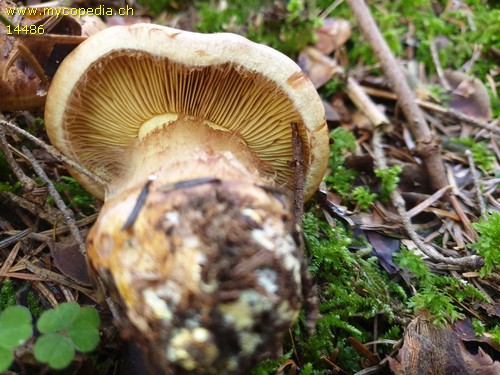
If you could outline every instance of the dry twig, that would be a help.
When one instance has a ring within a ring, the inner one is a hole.
[[[0,191],[0,198],[6,201],[10,201],[27,210],[36,216],[41,218],[54,225],[60,220],[61,215],[59,211],[50,206],[46,205],[42,208],[41,206],[30,201],[22,197],[12,193],[8,191]]]
[[[58,273],[39,267],[32,262],[26,261],[25,264],[26,268],[44,281],[62,285],[72,288],[81,292],[90,297],[91,299],[96,300],[95,293],[93,289],[86,288],[76,283],[69,278]]]
[[[430,49],[435,68],[441,84],[446,90],[451,91],[451,87],[449,83],[444,74],[439,57],[438,51],[436,43],[436,40],[432,40],[430,44]]]
[[[57,206],[64,215],[64,219],[70,229],[72,234],[78,243],[80,252],[84,255],[86,254],[85,244],[82,236],[75,221],[73,212],[67,207],[62,198],[55,188],[51,180],[50,180],[41,166],[29,150],[23,145],[22,151],[27,157],[29,161],[33,167],[38,176],[46,183],[48,190],[54,201]]]
[[[491,121],[489,124],[476,118],[469,116],[458,111],[445,108],[441,105],[420,99],[416,98],[414,103],[425,109],[442,114],[452,119],[477,127],[490,131],[496,136],[500,136],[500,128],[498,125],[498,120]],[[363,90],[369,95],[392,100],[397,100],[397,95],[391,92],[386,91],[374,88],[373,87],[361,86]]]
[[[481,191],[481,187],[479,181],[479,176],[477,172],[475,167],[475,163],[473,159],[472,153],[470,150],[466,150],[465,153],[467,157],[473,180],[475,193],[476,193],[476,199],[480,209],[481,216],[483,220],[487,220],[485,203],[482,197]]]
[[[23,172],[19,165],[14,158],[6,138],[5,129],[0,126],[0,146],[5,156],[6,160],[19,181],[22,185],[23,189],[27,191],[30,191],[34,189],[37,184]]]
[[[422,159],[428,174],[430,182],[434,189],[438,190],[448,185],[445,169],[441,157],[441,149],[439,141],[432,133],[422,113],[415,102],[415,95],[411,90],[401,69],[380,32],[364,1],[362,0],[348,0],[348,4],[356,18],[363,35],[370,44],[394,90],[398,99],[398,103],[401,107],[410,126],[411,131],[416,141],[416,152]],[[473,236],[475,232],[472,228],[469,220],[462,210],[456,197],[447,193],[447,197],[460,218],[466,230]]]
[[[5,126],[28,139],[39,146],[50,154],[58,161],[64,163],[70,167],[83,174],[90,178],[99,184],[104,186],[105,182],[99,177],[82,166],[73,160],[67,157],[62,154],[52,146],[49,145],[44,142],[26,131],[20,128],[13,123],[0,119],[0,125]]]
[[[295,122],[291,124],[292,132],[293,158],[291,165],[294,171],[294,215],[297,226],[300,226],[302,220],[304,199],[304,187],[305,175],[304,168],[302,144],[301,144],[298,130],[298,126]]]
[[[445,257],[423,241],[413,228],[410,217],[406,211],[405,207],[405,203],[399,191],[396,188],[390,195],[391,201],[398,213],[406,232],[420,250],[430,258],[436,261],[459,266],[469,269],[476,269],[482,266],[482,259],[476,255],[459,258]],[[372,138],[372,143],[374,154],[374,158],[378,168],[387,168],[387,162],[383,151],[381,130],[379,129],[386,123],[381,120],[384,116],[370,99],[362,90],[358,89],[355,80],[351,79],[347,92],[351,100],[355,103],[360,103],[360,108],[370,120],[374,124],[378,122],[379,126],[374,126]],[[449,189],[449,185],[438,191],[437,194],[443,194]],[[434,198],[428,200],[434,202]]]
[[[396,209],[399,215],[406,232],[410,238],[423,253],[435,261],[458,266],[468,269],[478,269],[483,266],[483,261],[481,257],[475,255],[458,258],[446,257],[442,255],[433,248],[424,242],[416,232],[406,211],[405,207],[405,203],[400,193],[396,189],[390,193],[391,202]],[[372,143],[375,157],[379,168],[387,168],[387,164],[383,152],[381,131],[376,127],[373,132]]]

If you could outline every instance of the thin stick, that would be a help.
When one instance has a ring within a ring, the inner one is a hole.
[[[401,69],[382,36],[368,8],[363,0],[347,0],[350,7],[365,38],[370,44],[388,79],[397,96],[398,102],[409,124],[417,145],[415,151],[422,159],[428,174],[432,186],[436,191],[448,185],[445,169],[441,157],[441,148],[438,138],[431,131],[422,112],[415,102],[416,97],[411,90]],[[463,212],[456,197],[447,193],[447,197],[455,210],[460,217],[467,232],[474,236],[474,232],[467,217]]]
[[[94,300],[96,300],[95,291],[89,288],[84,287],[77,283],[76,283],[69,278],[63,275],[37,266],[33,262],[26,261],[25,263],[26,269],[33,273],[44,281],[63,285],[72,288],[81,292],[88,296]]]
[[[78,45],[85,41],[88,37],[87,36],[69,35],[47,34],[28,34],[20,33],[14,35],[22,39],[28,39],[33,42],[46,43],[60,44],[69,45]]]
[[[0,269],[0,276],[8,272],[12,266],[18,254],[19,250],[21,247],[21,241],[18,241],[16,245],[14,247],[10,252],[7,258]]]
[[[466,150],[465,153],[467,157],[473,180],[475,193],[476,193],[476,199],[479,205],[481,216],[483,220],[487,220],[486,209],[484,201],[481,192],[481,187],[479,181],[479,176],[475,168],[475,163],[472,154],[471,150]]]
[[[36,183],[23,172],[19,165],[16,161],[9,147],[6,137],[4,128],[0,126],[0,145],[4,153],[6,159],[12,170],[22,185],[24,190],[28,191],[32,191],[35,187]]]
[[[39,205],[32,202],[22,197],[8,191],[0,191],[0,198],[7,200],[9,200],[39,217],[54,225],[60,218],[61,214],[57,209],[47,206],[43,208]]]
[[[48,84],[48,79],[43,68],[30,50],[22,43],[17,44],[18,51],[13,56],[16,60],[18,52],[34,70],[43,85]],[[10,60],[8,64],[10,65]]]
[[[355,79],[350,77],[347,79],[346,92],[355,105],[359,109],[363,112],[369,117],[371,121],[374,126],[381,126],[379,125],[389,124],[389,121],[385,114],[381,112],[375,104],[366,94],[363,89]]]
[[[6,247],[10,246],[15,243],[20,243],[20,240],[24,238],[30,234],[33,230],[32,228],[27,228],[27,229],[20,231],[14,235],[5,239],[1,240],[0,241],[0,249],[6,248]],[[7,232],[2,232],[5,233]]]
[[[305,178],[303,156],[303,149],[298,130],[298,124],[294,122],[291,124],[292,130],[293,160],[291,164],[294,171],[294,212],[296,224],[300,226],[302,219],[304,199],[304,184]]]
[[[76,223],[73,212],[67,207],[62,198],[55,188],[52,182],[47,175],[41,166],[30,151],[24,146],[23,146],[22,150],[32,165],[34,170],[38,175],[46,184],[49,192],[57,206],[63,214],[65,221],[69,227],[72,234],[78,243],[80,252],[85,256],[86,253],[84,241]]]
[[[500,127],[498,127],[498,120],[495,120],[489,123],[484,122],[478,119],[456,111],[450,110],[434,103],[419,99],[416,99],[416,104],[423,108],[446,115],[452,118],[483,129],[490,131],[495,135],[500,136]],[[360,86],[368,95],[394,100],[397,100],[397,97],[394,93],[366,86]]]
[[[481,265],[482,259],[477,256],[458,258],[445,257],[424,242],[419,236],[414,229],[407,211],[406,210],[404,200],[399,192],[396,188],[390,195],[392,204],[397,210],[404,227],[408,235],[422,252],[434,260],[449,264],[453,264],[475,269]],[[376,106],[371,101],[364,91],[356,89],[357,84],[353,78],[350,87],[355,89],[346,90],[350,98],[355,103],[362,103],[361,108],[373,124],[385,124],[381,120],[384,116]],[[374,158],[378,168],[387,168],[387,162],[383,150],[382,141],[381,126],[374,126],[372,138],[372,143]],[[437,192],[442,195],[451,187],[447,186]]]
[[[407,212],[408,217],[411,218],[415,216],[424,210],[429,207],[435,202],[442,198],[442,197],[448,190],[452,188],[452,187],[453,186],[449,185],[445,187],[440,189],[423,201],[409,210]]]
[[[156,178],[156,176],[152,175],[148,177],[148,179],[141,191],[137,199],[133,209],[121,229],[122,232],[130,229],[136,220],[141,210],[145,203],[149,192],[149,188],[151,184]]]
[[[391,202],[396,209],[399,215],[403,225],[409,237],[424,254],[435,261],[460,266],[469,269],[478,269],[483,265],[483,261],[481,257],[475,255],[459,258],[446,257],[442,255],[433,248],[424,242],[416,232],[406,211],[405,207],[405,203],[397,188],[390,193]],[[376,161],[379,168],[386,168],[387,166],[384,154],[383,155],[382,138],[381,133],[378,128],[375,128],[372,137],[372,144]]]
[[[44,237],[43,241],[45,241],[47,237],[59,235],[66,233],[70,228],[66,225],[61,225],[56,228],[51,229],[36,233],[27,234],[28,237],[33,237],[30,235],[35,234]],[[93,223],[96,219],[99,213],[95,213],[76,222],[77,226],[80,227],[86,226]],[[15,230],[4,231],[4,234],[12,236],[15,236],[25,231]],[[2,243],[0,240],[0,244]]]
[[[28,132],[20,128],[16,125],[10,122],[0,119],[0,125],[5,126],[28,139],[42,148],[54,157],[58,161],[64,163],[79,172],[85,175],[93,180],[100,185],[105,186],[106,184],[104,180],[88,170],[73,160],[60,153],[58,150],[39,139]]]
[[[12,28],[16,27],[15,26],[1,11],[0,14],[0,23],[4,24],[6,26],[10,26]]]
[[[430,44],[430,48],[432,59],[434,63],[435,68],[441,84],[446,90],[451,91],[451,87],[449,83],[444,74],[439,57],[439,56],[435,40],[432,40]]]

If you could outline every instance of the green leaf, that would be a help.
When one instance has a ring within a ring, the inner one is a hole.
[[[78,315],[69,328],[67,332],[69,337],[72,339],[77,349],[82,352],[89,352],[95,349],[99,341],[99,332],[98,328],[100,323],[99,316],[96,310],[90,307],[86,307],[81,309]]]
[[[40,362],[48,364],[52,368],[58,370],[63,369],[71,363],[74,358],[75,352],[72,342],[66,337],[60,334],[54,333],[49,333],[39,337],[36,342],[34,348],[34,357]]]
[[[23,306],[11,306],[4,310],[0,315],[0,347],[3,347],[7,349],[12,349],[24,343],[29,338],[30,338],[33,332],[32,327],[32,321],[31,314],[27,308]]]
[[[14,350],[1,347],[0,348],[0,373],[7,370],[11,365],[13,361],[14,357],[13,355],[13,351]]]
[[[60,305],[54,309],[45,311],[40,317],[37,323],[37,328],[41,333],[45,333],[54,332],[66,329],[69,327],[77,316],[80,310],[80,306],[74,302],[64,303]]]

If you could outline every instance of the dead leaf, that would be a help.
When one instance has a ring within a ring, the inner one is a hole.
[[[317,41],[316,42],[316,47],[322,54],[328,55],[340,48],[348,41],[351,36],[352,32],[351,26],[347,20],[338,18],[326,18],[320,28],[316,30]]]
[[[486,312],[489,315],[487,316],[493,317],[500,318],[500,302],[495,302],[493,303],[484,303],[480,305]]]
[[[340,116],[336,110],[331,104],[323,100],[324,109],[325,107],[325,112],[326,120],[333,123],[339,123],[341,119]]]
[[[104,23],[96,16],[86,16],[79,18],[67,16],[38,18],[38,17],[25,18],[20,22],[21,27],[30,25],[43,26],[44,34],[34,34],[27,36],[6,35],[6,26],[0,23],[0,111],[36,110],[44,107],[48,84],[48,77],[52,77],[60,63],[77,45],[58,45],[49,36],[54,35],[88,36],[104,28]]]
[[[66,276],[79,283],[86,286],[93,285],[89,277],[86,259],[79,250],[79,246],[73,238],[66,238],[65,240],[57,242],[49,242],[50,253],[54,260],[54,263],[59,270]]]
[[[498,375],[500,371],[500,362],[494,360],[479,347],[477,354],[471,354],[449,325],[442,327],[434,325],[428,318],[426,312],[421,312],[407,327],[404,337],[404,344],[398,353],[397,359],[389,358],[390,367],[395,375],[420,375],[424,374],[443,375]]]
[[[494,349],[500,354],[500,344],[491,339],[491,334],[486,333],[480,336],[477,336],[471,321],[470,319],[456,321],[452,326],[452,327],[457,336],[460,340],[469,342],[470,341],[481,342],[486,344],[490,346]]]
[[[399,272],[400,268],[393,261],[393,255],[399,250],[401,241],[399,239],[387,236],[374,231],[366,231],[367,238],[372,246],[381,266],[391,275]]]
[[[447,70],[444,73],[446,79],[453,90],[451,94],[451,99],[449,103],[450,108],[454,109],[462,113],[476,118],[480,120],[488,121],[491,120],[492,116],[491,106],[489,96],[486,87],[479,79],[471,77],[462,72]]]
[[[312,82],[315,88],[318,88],[322,86],[332,78],[334,74],[338,73],[340,69],[336,62],[329,57],[323,55],[321,51],[313,47],[306,47],[299,55],[298,60],[298,64]]]

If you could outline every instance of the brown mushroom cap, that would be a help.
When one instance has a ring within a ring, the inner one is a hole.
[[[150,24],[138,24],[131,26],[116,26],[97,33],[82,44],[66,58],[59,68],[50,88],[46,105],[45,122],[51,142],[64,153],[70,156],[108,182],[120,180],[124,168],[122,155],[127,155],[136,140],[144,138],[160,127],[181,118],[198,119],[212,129],[233,133],[245,143],[271,171],[267,170],[265,175],[275,177],[277,185],[293,188],[293,171],[289,164],[292,159],[291,124],[297,122],[301,139],[306,177],[304,193],[307,199],[314,193],[326,170],[328,157],[328,138],[323,106],[313,86],[295,63],[284,55],[268,47],[251,42],[240,36],[229,34],[198,34]],[[102,198],[108,189],[75,172],[76,176],[89,191]]]

